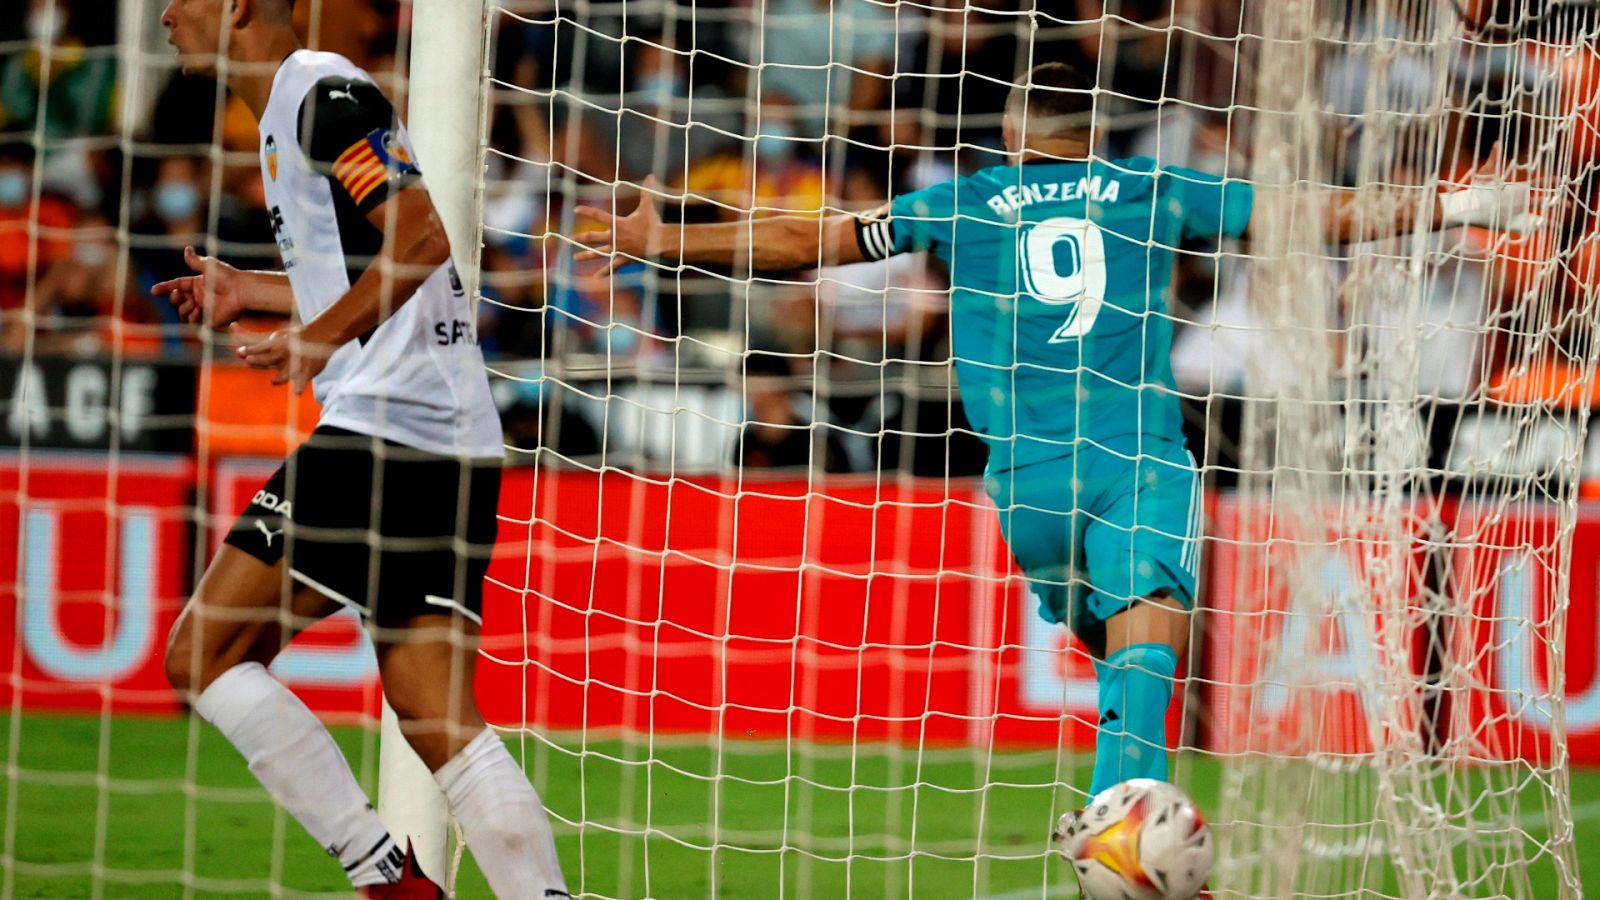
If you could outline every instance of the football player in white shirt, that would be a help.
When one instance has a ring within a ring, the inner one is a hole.
[[[301,49],[291,26],[293,0],[170,0],[161,18],[186,72],[216,72],[223,52],[228,88],[248,105],[260,123],[263,180],[285,272],[245,272],[186,251],[196,274],[157,286],[187,320],[224,328],[250,312],[291,316],[290,324],[261,338],[241,334],[240,358],[300,392],[310,384],[323,410],[317,429],[257,494],[208,568],[174,629],[165,663],[171,682],[236,746],[267,790],[344,868],[362,897],[443,897],[387,831],[324,726],[266,667],[297,632],[346,605],[371,621],[383,687],[410,743],[434,774],[489,884],[499,897],[568,898],[546,811],[525,775],[476,708],[472,684],[482,584],[494,538],[503,446],[467,301],[450,263],[450,248],[394,111],[370,77],[343,57]]]

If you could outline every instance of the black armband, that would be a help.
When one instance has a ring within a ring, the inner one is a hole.
[[[345,192],[363,214],[369,213],[391,195],[419,179],[421,174],[401,140],[394,108],[376,85],[369,82],[331,76],[318,82],[303,100],[300,112],[299,141],[312,169],[329,178],[335,189]]]
[[[894,254],[895,241],[893,230],[893,221],[888,217],[889,207],[887,203],[883,207],[855,218],[855,234],[861,254],[868,260],[882,260]]]

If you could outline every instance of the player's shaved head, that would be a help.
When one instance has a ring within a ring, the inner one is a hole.
[[[1091,131],[1095,84],[1090,77],[1072,66],[1061,63],[1046,63],[1033,68],[1025,81],[1012,89],[1008,98],[1006,109],[1016,131],[1030,139],[1074,139],[1087,141]]]
[[[296,0],[255,0],[262,13],[276,21],[287,22],[291,21]]]

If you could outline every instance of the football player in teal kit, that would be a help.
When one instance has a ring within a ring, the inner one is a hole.
[[[577,213],[603,230],[583,237],[591,248],[579,258],[609,257],[614,266],[640,258],[675,264],[778,272],[880,259],[899,253],[929,251],[946,263],[950,279],[953,352],[965,413],[990,450],[986,481],[1011,550],[1028,579],[1044,619],[1068,625],[1095,657],[1101,719],[1090,795],[1129,778],[1167,779],[1165,720],[1178,660],[1187,643],[1199,553],[1201,498],[1198,472],[1181,433],[1181,412],[1169,360],[1173,332],[1166,300],[1177,246],[1186,239],[1246,238],[1254,199],[1250,183],[1134,158],[1109,161],[1091,156],[1094,82],[1069,66],[1045,63],[1010,96],[1003,125],[1006,148],[1019,164],[989,168],[901,196],[870,214],[817,219],[778,217],[724,224],[663,227],[647,183],[638,208],[626,218],[583,207]],[[1526,193],[1482,183],[1430,202],[1385,202],[1384,230],[1508,222],[1525,207]],[[1358,209],[1355,193],[1335,191],[1328,197],[1326,230],[1331,241],[1355,240],[1358,220],[1374,228],[1372,209]]]

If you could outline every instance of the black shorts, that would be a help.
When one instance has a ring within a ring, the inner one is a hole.
[[[371,616],[382,627],[399,626],[416,615],[462,609],[476,618],[481,615],[482,586],[495,542],[500,475],[499,460],[467,460],[424,452],[389,441],[327,426],[317,428],[260,489],[224,541],[271,565],[284,558],[293,579]]]

